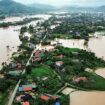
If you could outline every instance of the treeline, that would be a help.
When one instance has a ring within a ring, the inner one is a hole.
[[[5,16],[0,16],[0,20],[6,19],[5,18]]]
[[[6,22],[0,23],[0,27],[7,27],[12,26],[23,25],[35,20],[38,20],[40,18],[25,18],[24,20],[16,22],[10,22],[4,23]]]
[[[83,13],[79,14],[78,13],[76,14],[72,14],[68,17],[62,17],[64,18],[60,17],[56,17],[54,20],[56,23],[56,21],[60,22],[59,21],[61,22],[57,27],[53,29],[53,33],[56,34],[60,34],[69,35],[70,37],[72,36],[74,38],[82,38],[89,37],[89,34],[92,33],[96,32],[97,31],[101,31],[105,30],[105,19],[104,21],[105,16],[101,14],[100,15],[96,14],[87,14],[89,13],[85,14],[86,13],[82,14]]]

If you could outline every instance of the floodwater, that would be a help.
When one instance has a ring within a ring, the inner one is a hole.
[[[97,69],[95,72],[96,74],[101,76],[101,77],[105,78],[105,68],[99,68],[101,69]]]
[[[70,105],[105,105],[105,92],[99,91],[95,91],[91,92],[93,91],[88,92],[84,91],[77,91],[70,94],[70,98],[71,102],[70,100]]]
[[[19,31],[15,31],[15,30],[19,30],[22,26],[10,26],[12,27],[4,28],[0,28],[0,69],[1,67],[2,62],[8,62],[6,63],[10,62],[10,60],[12,53],[17,51],[17,48],[21,42],[19,40]],[[33,17],[37,17],[41,19],[39,20],[33,21],[27,24],[28,27],[30,24],[31,24],[35,26],[38,22],[42,22],[46,20],[52,16],[50,15],[31,15],[33,16],[18,17],[10,17],[5,19],[1,21],[0,22],[11,22],[20,21],[24,18],[29,17],[27,18]]]
[[[7,63],[11,60],[8,58],[10,58],[12,53],[17,51],[17,47],[20,43],[18,35],[20,33],[18,31],[14,31],[16,27],[10,27],[5,29],[1,28],[0,29],[0,65],[1,63],[6,61]]]
[[[42,19],[40,18],[45,19],[47,19],[51,16],[49,15],[43,15],[39,14],[37,15],[29,15],[18,17],[8,17],[2,20],[0,20],[0,23],[5,22],[16,22],[21,21],[26,18],[38,18]]]
[[[20,42],[18,37],[19,33],[18,31],[13,31],[19,29],[20,29],[21,26],[17,26],[13,27],[9,27],[4,29],[2,28],[0,28],[0,65],[1,63],[6,61],[7,63],[10,59],[8,58],[10,58],[12,53],[16,51],[17,51],[17,46],[22,42]],[[62,39],[56,40],[57,42],[62,43],[63,46],[66,47],[73,48],[77,48],[89,50],[93,52],[95,52],[96,56],[101,57],[103,57],[105,60],[105,49],[104,44],[105,46],[105,36],[103,36],[99,38],[91,38],[89,41],[88,46],[84,46],[84,40],[70,40],[64,39],[66,40]],[[96,91],[92,92],[93,91],[88,92],[84,91],[77,91],[70,94],[70,105],[105,105],[105,92],[100,91]],[[16,18],[13,17],[5,20],[3,21],[7,22],[14,21],[19,21],[24,18]],[[96,71],[97,74],[105,78],[105,73],[104,69],[100,69]],[[46,17],[43,19],[48,19],[50,16],[39,15],[41,18]],[[35,14],[36,18],[38,15],[37,16]],[[36,24],[36,22],[33,23]]]
[[[91,51],[95,53],[97,57],[103,58],[105,61],[105,36],[101,36],[98,38],[91,38],[88,45],[88,48],[92,50]]]
[[[104,59],[105,61],[105,45],[104,47],[105,43],[105,36],[101,36],[98,38],[90,38],[89,43],[88,41],[88,46],[85,46],[84,43],[85,41],[84,40],[72,39],[56,39],[56,43],[57,42],[62,44],[62,46],[70,48],[75,48],[84,49],[95,53],[96,56]]]
[[[62,46],[70,48],[75,48],[84,49],[84,40],[72,39],[56,39],[56,41],[62,45]]]
[[[56,39],[56,42],[60,43],[61,45],[62,43],[62,46],[70,48],[78,48],[87,50],[95,53],[97,57],[103,58],[105,61],[105,36],[101,36],[98,38],[90,38],[89,43],[88,41],[88,46],[84,46],[84,40],[76,40],[72,39],[74,40],[64,39],[66,40],[62,39]],[[82,91],[74,91],[76,92],[72,92],[70,95],[70,105],[105,105],[105,91],[88,91],[90,92]],[[101,76],[101,77],[105,78],[105,68],[101,68],[95,71],[97,75]],[[69,91],[68,92],[69,94]]]

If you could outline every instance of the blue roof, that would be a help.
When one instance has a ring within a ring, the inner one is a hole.
[[[19,87],[19,91],[23,91],[23,88],[21,87]]]
[[[61,105],[60,102],[56,102],[55,105]]]
[[[26,85],[22,85],[23,88],[28,87],[32,87],[32,85],[30,84]]]
[[[12,68],[15,68],[17,65],[14,63],[12,63]]]
[[[9,71],[9,74],[15,76],[21,75],[19,74],[22,72],[19,71]]]

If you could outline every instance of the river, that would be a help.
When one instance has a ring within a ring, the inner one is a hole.
[[[17,47],[20,43],[18,35],[19,35],[19,32],[15,31],[13,31],[17,28],[15,27],[10,27],[8,28],[7,28],[3,29],[5,28],[0,28],[0,65],[1,63],[6,61],[7,63],[11,60],[8,58],[10,58],[12,53],[17,51]]]
[[[7,28],[0,28],[0,69],[1,67],[2,62],[8,62],[6,63],[10,62],[10,60],[12,53],[17,51],[17,48],[21,42],[19,40],[19,31],[15,31],[13,30],[18,30],[23,26],[11,26]],[[28,27],[30,24],[31,24],[35,26],[38,22],[42,22],[46,20],[52,16],[50,15],[42,15],[38,14],[40,15],[35,15],[20,17],[9,17],[1,21],[0,22],[10,22],[21,21],[25,18],[28,17],[26,18],[35,17],[41,18],[39,20],[33,21],[27,24]]]
[[[71,40],[67,39],[56,39],[56,42],[58,42],[62,44],[62,46],[70,48],[78,48],[88,50],[95,53],[97,57],[103,58],[105,60],[105,36],[101,36],[98,38],[90,38],[88,44],[88,46],[84,46],[84,40],[77,40],[71,39],[73,40],[69,39]],[[70,95],[70,105],[105,105],[105,91],[88,91],[90,92],[84,91],[74,91],[76,92],[72,92]],[[105,68],[101,68],[97,70],[96,69],[96,74],[104,78],[105,78]],[[70,93],[69,90],[68,93]]]
[[[0,28],[0,65],[3,62],[9,62],[10,60],[11,55],[12,53],[17,51],[17,47],[21,42],[19,40],[19,36],[18,38],[19,32],[17,31],[13,31],[21,28],[21,26],[20,26],[14,26],[16,27]],[[103,57],[105,60],[105,46],[104,48],[105,42],[105,36],[103,36],[99,38],[90,38],[87,48],[85,45],[84,47],[84,40],[71,40],[65,39],[67,40],[62,39],[56,40],[57,42],[62,43],[62,44],[64,47],[75,48],[86,49],[91,51],[95,53],[97,57]],[[72,93],[71,92],[70,98],[71,102],[70,100],[70,105],[105,105],[105,92],[97,91],[92,92],[90,91],[91,92],[81,91],[77,91]],[[2,21],[7,22],[19,21],[26,17],[26,16],[24,17],[13,17],[7,18],[4,20]],[[40,20],[41,21],[43,21],[49,18],[51,16],[47,15],[34,15],[30,17],[36,17],[45,18]],[[105,78],[105,71],[104,69],[100,69],[96,71],[97,74]],[[35,22],[28,23],[27,25],[34,24],[35,26],[38,21],[33,21]]]
[[[57,42],[62,44],[62,46],[70,48],[75,48],[84,49],[95,53],[96,56],[104,59],[105,61],[105,45],[104,47],[105,43],[105,36],[101,36],[98,38],[94,38],[94,37],[89,39],[88,46],[85,46],[84,43],[85,41],[81,39],[82,40],[74,39],[56,39]]]

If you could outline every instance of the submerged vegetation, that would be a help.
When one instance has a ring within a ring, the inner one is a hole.
[[[0,100],[0,105],[2,105],[6,104],[5,100],[10,96],[15,86],[19,80],[21,81],[19,85],[17,92],[16,90],[16,95],[14,100],[13,105],[20,105],[20,102],[25,102],[27,101],[31,103],[29,104],[42,105],[50,105],[57,103],[57,102],[62,104],[60,105],[69,105],[69,97],[67,94],[67,96],[62,93],[62,89],[63,89],[68,86],[68,87],[72,87],[77,89],[92,90],[105,90],[105,79],[99,76],[94,72],[97,68],[101,68],[105,67],[105,61],[100,58],[96,57],[94,53],[84,50],[76,48],[66,48],[62,46],[59,46],[59,43],[55,44],[56,45],[51,45],[50,41],[56,38],[78,38],[85,39],[85,45],[89,44],[88,43],[89,33],[94,33],[95,31],[104,30],[104,22],[102,25],[102,21],[99,23],[97,19],[101,19],[94,14],[95,21],[92,17],[91,14],[88,14],[88,19],[86,14],[81,14],[81,16],[78,16],[78,14],[72,14],[73,16],[60,18],[62,17],[52,17],[44,22],[42,23],[37,23],[37,26],[29,25],[31,26],[25,26],[21,27],[19,37],[21,43],[18,47],[18,52],[13,54],[11,60],[12,61],[8,64],[4,62],[2,65],[3,67],[0,72],[0,73],[3,77],[4,78],[0,78],[0,91],[1,95]],[[20,22],[4,24],[4,26],[1,22],[0,25],[5,27],[11,25],[22,25],[34,20],[36,20],[39,18],[31,18]],[[91,69],[92,71],[90,72],[86,71],[86,69]],[[45,49],[50,46],[54,49]],[[30,36],[25,36],[26,33],[30,34]],[[97,26],[101,24],[101,28]],[[20,97],[20,101],[17,99]],[[51,27],[54,25],[54,28]]]
[[[88,39],[90,36],[90,34],[94,34],[97,31],[101,31],[105,30],[104,17],[105,17],[104,14],[97,15],[97,13],[68,13],[64,15],[60,14],[62,15],[56,15],[52,17],[48,20],[43,23],[43,26],[48,27],[49,31],[53,34],[48,35],[50,36],[48,37],[53,39],[56,38],[68,39],[66,38],[73,39]]]
[[[5,27],[3,28],[11,26],[24,25],[32,21],[38,20],[40,18],[26,18],[21,21],[15,22],[10,22],[4,23],[6,22],[0,23],[0,27]]]

